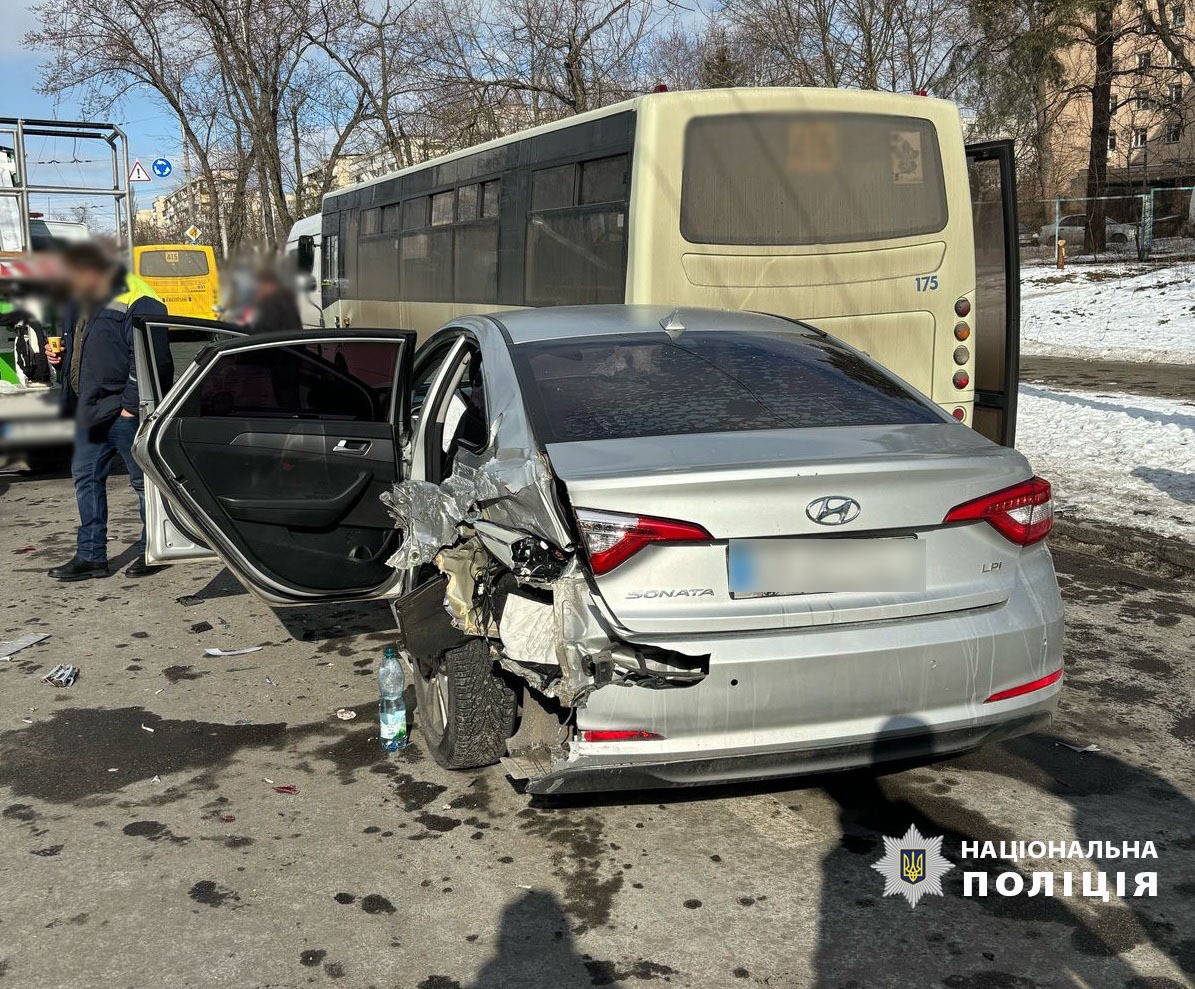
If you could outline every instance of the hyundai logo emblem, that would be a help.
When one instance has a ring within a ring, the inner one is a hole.
[[[806,514],[811,521],[824,525],[842,525],[853,521],[860,515],[861,507],[858,502],[851,498],[843,496],[826,496],[810,502],[806,508]]]

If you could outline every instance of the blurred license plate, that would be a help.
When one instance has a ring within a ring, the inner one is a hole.
[[[856,592],[924,592],[926,579],[925,543],[914,537],[896,538],[794,538],[731,540],[728,548],[729,588],[734,597]]]
[[[74,421],[48,417],[30,420],[19,420],[0,424],[0,437],[15,442],[19,441],[45,443],[73,440],[74,434]]]

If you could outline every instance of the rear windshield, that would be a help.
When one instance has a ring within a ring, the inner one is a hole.
[[[686,127],[681,206],[681,233],[689,242],[728,245],[805,245],[868,241],[927,234],[943,230],[949,217],[938,141],[932,122],[921,118],[863,114],[801,114],[791,113],[698,117]]]
[[[209,271],[208,259],[205,252],[189,250],[164,250],[160,251],[145,251],[140,256],[138,273],[144,277],[194,277],[207,275]]]
[[[892,377],[836,342],[796,332],[750,332],[692,331],[671,342],[663,333],[609,336],[523,344],[514,348],[516,364],[536,433],[542,443],[581,441],[682,434],[840,426],[883,425],[942,422],[940,411]]]

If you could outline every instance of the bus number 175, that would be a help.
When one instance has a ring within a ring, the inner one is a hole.
[[[919,292],[933,291],[938,289],[938,275],[928,275],[915,277],[916,289]]]

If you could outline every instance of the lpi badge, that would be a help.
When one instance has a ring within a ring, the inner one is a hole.
[[[914,824],[902,838],[884,837],[885,855],[871,867],[885,877],[884,895],[902,894],[914,908],[922,896],[930,893],[943,895],[941,878],[954,867],[941,853],[942,837],[926,838],[919,833]]]

